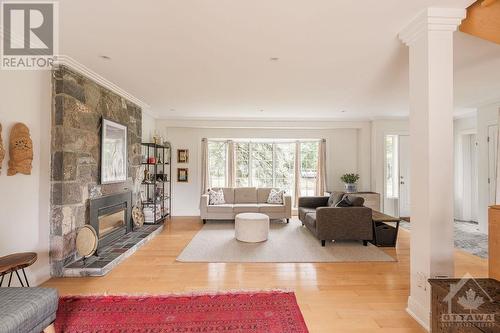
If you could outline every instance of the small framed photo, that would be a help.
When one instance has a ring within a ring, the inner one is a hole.
[[[189,150],[187,149],[178,149],[177,152],[177,162],[180,163],[188,163],[189,161]]]
[[[188,168],[178,168],[177,171],[177,181],[180,182],[188,182]]]

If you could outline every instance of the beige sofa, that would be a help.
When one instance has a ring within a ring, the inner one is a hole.
[[[236,215],[240,213],[251,212],[256,212],[268,215],[270,219],[286,219],[288,224],[292,211],[291,202],[291,196],[284,194],[284,204],[268,204],[267,201],[271,188],[241,187],[243,188],[222,188],[225,200],[225,204],[215,205],[209,205],[209,198],[208,194],[202,194],[200,206],[201,217],[204,224],[208,219],[221,220],[234,220]]]

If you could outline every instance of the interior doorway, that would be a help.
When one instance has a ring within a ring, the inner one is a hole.
[[[384,192],[384,212],[390,215],[397,216],[409,220],[411,215],[410,192],[410,144],[409,135],[395,134],[385,135],[385,166],[384,177],[385,181]]]
[[[399,215],[401,218],[409,220],[411,215],[410,194],[410,141],[408,135],[400,135],[399,138],[399,194],[400,192],[399,201]]]
[[[458,216],[455,217],[461,221],[478,223],[478,213],[479,199],[478,195],[479,191],[478,178],[478,150],[477,137],[475,132],[465,132],[460,135],[459,159],[457,184],[460,187],[456,189],[458,202],[456,204]]]

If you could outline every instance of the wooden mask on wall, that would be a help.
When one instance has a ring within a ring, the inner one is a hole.
[[[33,145],[28,127],[24,124],[18,122],[12,129],[10,133],[9,144],[9,154],[10,156],[8,174],[10,176],[20,173],[27,175],[31,174],[33,155]]]
[[[5,155],[5,150],[3,146],[2,131],[2,126],[0,123],[0,173],[1,175],[2,165]]]

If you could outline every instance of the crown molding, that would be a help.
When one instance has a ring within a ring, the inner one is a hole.
[[[402,29],[398,36],[402,42],[409,46],[427,32],[430,31],[448,31],[452,32],[456,31],[461,22],[466,16],[466,8],[441,8],[431,7],[424,10],[417,15],[406,27]]]
[[[66,55],[57,55],[53,65],[55,69],[60,66],[64,66],[69,68],[90,79],[120,96],[126,99],[140,107],[144,113],[156,119],[158,118],[158,115],[152,111],[149,105],[145,102],[129,93],[118,86],[76,60]]]
[[[222,121],[206,120],[169,120],[161,119],[157,121],[157,126],[171,128],[189,128],[212,129],[262,129],[271,130],[275,129],[298,130],[317,130],[340,129],[366,129],[370,127],[370,121],[295,121],[291,120],[283,121],[267,121],[245,120],[226,120]]]

